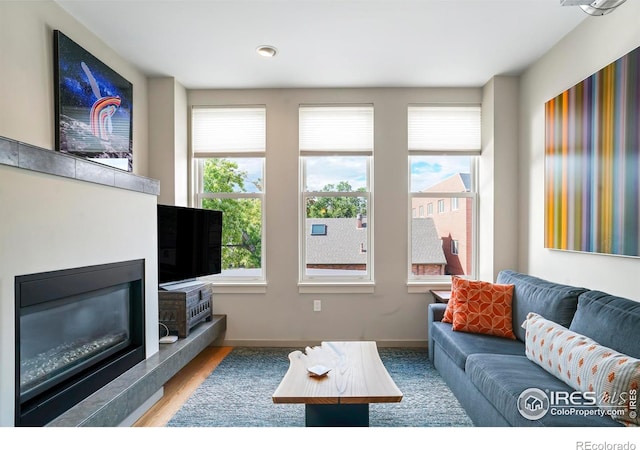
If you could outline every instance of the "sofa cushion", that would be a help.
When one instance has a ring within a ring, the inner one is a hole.
[[[518,401],[521,394],[528,389],[535,388],[547,393],[554,392],[573,392],[573,389],[535,364],[524,356],[483,354],[476,354],[468,356],[465,370],[471,382],[503,415],[513,426],[613,426],[621,425],[605,415],[600,414],[597,407],[579,407],[581,414],[556,414],[557,409],[548,409],[547,413],[538,419],[533,421],[520,414],[518,407]],[[562,412],[567,411],[562,408]]]
[[[464,369],[466,360],[469,355],[477,353],[486,353],[524,356],[525,347],[523,342],[494,336],[471,333],[464,333],[453,331],[451,324],[439,322],[433,322],[431,330],[433,339],[454,362],[459,368]]]
[[[640,358],[640,344],[638,338],[640,334],[640,302],[620,297],[613,296],[599,291],[590,291],[580,295],[576,313],[569,327],[572,331],[589,336],[600,344],[611,348],[635,358]]]
[[[629,405],[630,397],[636,395],[640,384],[640,360],[631,357],[599,344],[594,340],[554,323],[534,313],[530,313],[528,318],[523,325],[526,329],[525,356],[576,390],[596,394],[594,399],[603,410],[615,415],[616,420],[640,425],[637,416],[637,404]]]
[[[565,327],[569,327],[577,306],[578,296],[588,290],[582,288],[559,284],[509,270],[503,270],[498,274],[497,283],[514,285],[512,304],[514,333],[520,341],[525,341],[525,332],[520,326],[525,320],[528,312],[534,312]]]
[[[452,330],[498,336],[515,340],[515,336],[512,326],[512,299],[513,285],[494,284],[489,282],[470,280],[465,280],[457,285],[455,295],[456,303],[453,315]]]

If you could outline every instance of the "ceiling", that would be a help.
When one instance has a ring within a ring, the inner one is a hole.
[[[482,87],[492,76],[518,74],[547,51],[588,16],[578,7],[562,7],[559,0],[120,0],[55,0],[58,4],[121,56],[150,76],[171,76],[188,89],[209,88],[354,87]],[[278,55],[270,60],[260,56],[254,50],[263,43],[277,47]]]

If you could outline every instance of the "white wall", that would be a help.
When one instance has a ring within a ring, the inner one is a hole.
[[[187,124],[188,113],[186,89],[170,77],[149,78],[149,141],[152,154],[149,163],[149,177],[162,180],[162,187],[158,202],[164,204],[183,206],[188,206],[188,160],[187,145],[188,141]]]
[[[33,172],[17,168],[0,165],[0,210],[2,214],[0,225],[0,380],[0,427],[13,425],[15,334],[15,309],[14,282],[16,276],[49,271],[138,259],[145,259],[145,298],[147,357],[158,351],[157,260],[156,213],[156,196]]]
[[[383,344],[406,344],[425,343],[427,336],[427,304],[431,302],[431,296],[425,293],[409,293],[407,284],[408,174],[407,130],[407,107],[409,103],[432,102],[480,103],[482,94],[481,89],[284,89],[262,90],[207,90],[189,91],[189,105],[231,105],[235,104],[266,105],[267,115],[266,210],[266,264],[267,282],[266,293],[216,293],[214,303],[216,312],[228,314],[227,344],[294,344],[335,339],[374,339]],[[373,294],[355,293],[300,293],[298,287],[298,105],[307,103],[373,103],[375,109],[374,192],[374,238],[375,290]],[[312,299],[322,299],[322,312],[313,312]],[[513,245],[506,250],[516,252]]]
[[[54,106],[54,91],[53,30],[58,29],[133,84],[133,155],[134,173],[148,177],[148,158],[147,80],[145,76],[120,57],[52,1],[48,0],[32,1],[0,1],[0,104],[0,136],[9,138],[47,149],[55,149]]]
[[[519,269],[547,279],[604,291],[640,301],[640,259],[622,257],[558,251],[544,248],[544,107],[545,102],[596,72],[640,45],[640,1],[628,1],[607,16],[589,17],[521,76],[520,91],[520,212],[520,232]]]
[[[517,269],[518,232],[519,228],[517,210],[518,178],[517,174],[518,148],[518,77],[510,76],[498,76],[491,79],[483,88],[482,111],[482,153],[479,164],[479,240],[478,244],[479,260],[479,279],[494,282],[499,272],[504,269]]]
[[[142,258],[146,259],[146,298],[147,356],[157,352],[157,291],[156,200],[155,196],[46,175],[6,166],[0,167],[0,426],[13,425],[14,383],[14,276],[25,274]],[[53,77],[53,29],[60,30],[133,83],[134,100],[133,121],[134,173],[146,176],[148,171],[147,82],[144,76],[112,51],[51,1],[0,1],[0,135],[47,149],[53,149],[55,145]]]

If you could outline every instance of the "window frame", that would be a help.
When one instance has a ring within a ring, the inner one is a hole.
[[[411,213],[414,198],[431,198],[435,201],[450,198],[452,203],[454,198],[457,205],[459,198],[469,198],[472,202],[471,213],[471,237],[472,241],[471,270],[469,274],[464,275],[464,278],[477,279],[479,255],[478,228],[479,217],[478,200],[479,185],[478,181],[479,161],[481,150],[481,145],[479,141],[477,149],[462,148],[458,149],[408,149],[408,233],[407,283],[409,287],[409,292],[418,292],[411,290],[412,286],[436,285],[441,284],[450,284],[452,275],[412,275],[412,224]],[[461,192],[431,191],[427,192],[413,192],[411,171],[412,165],[412,158],[422,156],[445,156],[470,156],[470,182],[469,191]],[[459,106],[464,108],[469,106],[479,108],[481,116],[482,110],[481,104],[455,104],[409,104],[407,110],[408,117],[410,108],[443,106],[447,108]],[[433,202],[428,202],[432,207],[432,214],[427,214],[427,217],[433,217],[433,208],[441,215],[440,201],[437,209],[433,207]],[[407,125],[407,132],[409,135],[409,119]]]
[[[231,292],[265,292],[267,276],[266,257],[266,191],[267,187],[266,172],[266,128],[267,112],[266,105],[199,105],[192,107],[190,116],[191,128],[190,164],[192,171],[192,206],[202,209],[203,199],[256,199],[260,201],[261,207],[261,272],[259,276],[226,276],[219,274],[201,278],[212,283],[216,292],[220,293]],[[259,108],[264,110],[265,122],[265,144],[263,150],[241,151],[230,151],[194,152],[193,143],[193,109],[218,109],[241,108],[254,109]],[[209,159],[259,159],[261,164],[262,182],[262,190],[258,192],[204,192],[204,162]],[[243,287],[241,291],[232,290],[234,286]],[[232,289],[228,291],[224,290],[225,286]]]
[[[298,285],[300,293],[372,293],[374,284],[374,254],[373,231],[374,227],[373,194],[373,180],[374,144],[370,150],[360,151],[311,150],[307,151],[299,148],[299,185],[298,189],[299,203],[299,265]],[[364,198],[367,205],[367,211],[365,232],[367,241],[366,248],[366,275],[309,275],[306,268],[307,254],[307,199],[319,197],[341,197]],[[348,192],[336,191],[328,191],[306,190],[307,170],[306,158],[323,158],[327,157],[358,157],[365,158],[366,186],[366,191],[352,191]],[[304,107],[320,108],[324,107],[333,108],[368,107],[374,113],[374,104],[300,104],[299,111]],[[373,133],[374,122],[372,122],[372,131]]]
[[[458,255],[458,249],[459,241],[456,239],[452,239],[450,245],[451,245],[451,249],[450,250],[452,255]]]
[[[299,244],[299,285],[329,285],[360,284],[373,283],[373,241],[372,237],[373,221],[373,205],[371,188],[372,184],[371,180],[373,171],[372,166],[372,155],[359,155],[366,158],[367,192],[355,191],[347,192],[333,191],[329,192],[323,191],[304,190],[304,182],[306,178],[306,166],[304,156],[300,156],[300,182],[301,186],[300,195],[300,229],[299,234],[301,238]],[[367,275],[353,276],[344,275],[340,276],[318,275],[307,275],[306,270],[306,224],[307,216],[306,207],[308,199],[318,197],[340,197],[363,198],[367,201],[367,225],[365,229],[367,237],[367,248],[366,255]],[[313,154],[314,158],[323,156]],[[330,157],[335,155],[326,155]]]

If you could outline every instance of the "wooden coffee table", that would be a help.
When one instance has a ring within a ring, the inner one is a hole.
[[[343,342],[322,342],[320,346],[306,348],[305,352],[297,351],[289,353],[290,367],[272,397],[273,403],[305,403],[305,426],[369,426],[369,404],[398,402],[402,400],[403,395],[386,370],[379,356],[375,342],[341,341]],[[319,365],[332,369],[324,377],[311,377],[307,369]]]

